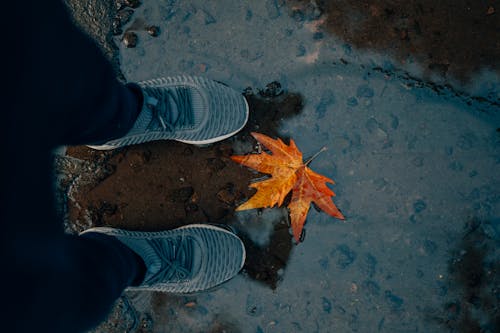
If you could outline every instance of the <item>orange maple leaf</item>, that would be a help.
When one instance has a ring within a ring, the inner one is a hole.
[[[259,142],[271,151],[272,155],[265,152],[258,154],[253,154],[241,156],[230,156],[233,161],[272,176],[268,179],[250,184],[250,187],[256,188],[257,192],[246,202],[235,209],[238,211],[257,208],[272,207],[276,205],[281,206],[288,193],[292,191],[291,201],[288,205],[294,238],[298,244],[311,202],[315,203],[318,207],[333,217],[345,219],[333,202],[331,197],[336,195],[325,183],[335,184],[333,180],[311,170],[302,160],[302,154],[298,149],[294,141],[290,138],[290,144],[286,145],[281,139],[273,139],[263,134],[252,132],[252,136]]]

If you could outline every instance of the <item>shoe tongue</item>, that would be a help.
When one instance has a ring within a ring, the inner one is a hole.
[[[169,98],[168,101],[168,115],[169,119],[167,121],[171,124],[176,124],[177,121],[180,113],[177,105],[172,98]]]
[[[130,133],[127,133],[132,135],[138,133],[142,133],[144,130],[145,127],[146,129],[151,122],[153,118],[153,116],[151,112],[143,112],[141,111],[134,124],[132,128],[129,132]],[[143,106],[144,110],[145,106]]]

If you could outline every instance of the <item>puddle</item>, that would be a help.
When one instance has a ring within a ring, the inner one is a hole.
[[[324,31],[334,34],[355,48],[376,50],[393,55],[401,65],[414,61],[421,64],[426,78],[432,74],[442,77],[450,77],[464,81],[469,80],[473,74],[487,68],[500,73],[500,48],[498,44],[498,34],[493,32],[500,30],[500,21],[498,17],[500,9],[496,1],[472,2],[463,0],[459,1],[454,0],[438,1],[427,0],[396,2],[388,0],[377,0],[358,2],[344,0],[332,1],[289,1],[290,14],[295,21],[305,24],[310,24],[316,20],[321,20],[320,25]]]
[[[79,176],[68,188],[69,196],[67,213],[70,224],[69,229],[78,232],[92,226],[109,226],[124,229],[150,231],[166,230],[193,223],[232,224],[241,235],[249,254],[244,270],[250,277],[275,288],[286,266],[292,245],[287,212],[254,215],[240,216],[238,223],[234,211],[235,207],[250,197],[254,192],[248,186],[257,174],[232,162],[229,157],[236,150],[240,153],[253,152],[256,142],[250,135],[250,131],[264,131],[275,135],[282,121],[299,114],[302,108],[302,100],[299,94],[284,92],[278,82],[274,82],[261,89],[256,89],[255,93],[249,88],[245,92],[251,111],[247,126],[232,139],[203,148],[176,142],[155,142],[126,148],[111,152],[98,152],[85,147],[68,147],[66,153],[68,157],[80,160],[95,171]],[[265,222],[258,222],[262,217],[266,217]]]

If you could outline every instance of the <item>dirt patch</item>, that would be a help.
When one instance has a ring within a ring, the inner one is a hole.
[[[256,143],[249,133],[257,131],[276,137],[281,120],[299,113],[303,107],[300,95],[281,91],[280,83],[274,82],[262,90],[247,89],[245,95],[249,103],[251,115],[247,125],[238,135],[209,147],[202,148],[173,141],[162,141],[133,146],[110,152],[99,152],[83,146],[67,148],[66,156],[83,162],[87,171],[68,183],[67,215],[71,230],[78,232],[93,226],[108,226],[125,229],[149,231],[166,230],[193,223],[212,223],[232,225],[244,240],[248,253],[245,269],[249,276],[275,288],[286,265],[292,246],[291,237],[287,221],[277,221],[269,243],[265,246],[256,244],[240,230],[241,223],[235,224],[235,208],[254,193],[247,185],[259,175],[233,162],[229,158],[236,149],[239,154],[255,151]]]
[[[253,176],[250,172],[235,165],[228,158],[232,149],[227,145],[219,145],[208,148],[198,148],[175,142],[157,142],[146,145],[139,145],[122,150],[106,161],[111,174],[87,191],[80,191],[73,196],[83,209],[70,209],[70,218],[76,222],[89,216],[96,226],[110,226],[128,229],[152,231],[170,229],[186,224],[197,223],[218,222],[226,218],[230,218],[236,204],[250,195],[247,185]]]
[[[290,5],[290,15],[298,21],[325,18],[323,28],[341,38],[348,44],[361,49],[373,49],[394,55],[401,63],[416,61],[422,65],[427,76],[432,73],[445,77],[449,76],[463,81],[469,79],[471,75],[484,67],[499,73],[500,51],[500,4],[494,0],[483,1],[451,0],[438,1],[424,0],[397,1],[391,0],[366,0],[360,1],[338,0],[321,0],[317,1],[301,0],[288,1]]]
[[[500,264],[498,260],[498,234],[500,224],[475,219],[471,219],[466,225],[464,235],[460,243],[453,252],[450,262],[450,277],[449,286],[442,286],[442,292],[446,292],[448,287],[458,292],[461,297],[457,299],[453,299],[444,305],[443,309],[438,310],[432,315],[432,319],[438,321],[448,330],[464,333],[475,332],[500,332]]]

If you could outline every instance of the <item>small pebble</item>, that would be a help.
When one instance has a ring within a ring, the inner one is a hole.
[[[157,26],[150,26],[146,28],[147,33],[153,37],[155,37],[159,36],[160,32],[160,28]]]
[[[274,81],[266,85],[265,89],[262,91],[260,91],[260,94],[265,97],[273,97],[281,95],[284,91],[282,89],[281,85],[278,81]]]
[[[139,7],[141,4],[142,3],[138,0],[124,0],[122,1],[123,5],[124,5],[128,7],[135,8]]]
[[[123,31],[121,27],[122,26],[121,22],[118,18],[114,18],[112,22],[112,32],[114,36],[118,36],[118,35],[122,34]]]
[[[134,12],[134,10],[130,9],[124,9],[119,11],[118,12],[115,18],[119,20],[120,25],[122,25],[122,26],[129,22]]]
[[[123,36],[123,38],[122,40],[126,47],[128,48],[132,48],[136,47],[138,39],[138,37],[136,33],[132,32],[128,31],[130,32],[126,32]]]

